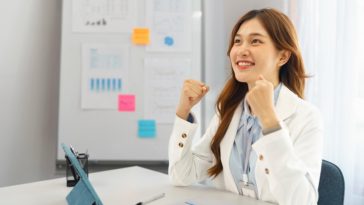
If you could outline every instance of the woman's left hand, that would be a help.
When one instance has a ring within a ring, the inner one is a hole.
[[[254,115],[257,116],[262,126],[263,130],[275,127],[279,124],[279,120],[277,116],[275,111],[273,99],[274,87],[272,83],[266,80],[261,74],[258,79],[255,83],[255,86],[249,90],[249,91],[246,95],[246,99]]]

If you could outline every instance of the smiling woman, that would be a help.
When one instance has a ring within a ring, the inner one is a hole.
[[[192,139],[197,126],[193,116],[190,112],[192,107],[200,101],[209,92],[209,87],[202,82],[194,80],[185,80],[182,91],[169,146],[169,175],[172,183],[179,186],[184,186],[205,180],[210,180],[217,188],[226,190],[246,196],[283,205],[306,204],[317,204],[318,196],[317,192],[321,166],[322,140],[322,125],[320,115],[316,108],[302,99],[304,91],[306,77],[294,27],[286,15],[274,9],[263,9],[261,10],[252,10],[240,18],[233,29],[227,54],[230,58],[231,66],[231,75],[217,100],[216,107],[216,113],[203,137],[193,144]]]

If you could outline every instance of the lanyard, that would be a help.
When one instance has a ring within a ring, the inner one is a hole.
[[[244,184],[247,185],[249,180],[248,179],[248,170],[250,155],[252,147],[252,140],[253,136],[249,133],[248,129],[249,119],[250,117],[249,116],[250,115],[248,110],[249,108],[246,100],[244,100],[244,111],[243,115],[248,115],[248,117],[246,119],[243,126],[243,133],[247,134],[246,146],[245,153],[245,158],[243,166],[243,179],[242,179]],[[254,122],[253,124],[252,126],[254,126]],[[254,120],[252,119],[250,119],[250,120]],[[253,127],[249,127],[251,128]]]
[[[248,179],[248,167],[250,159],[250,157],[252,146],[252,140],[253,136],[249,134],[248,135],[246,150],[245,157],[243,168],[243,182],[246,186],[247,185],[249,180]],[[248,133],[247,131],[244,133]]]

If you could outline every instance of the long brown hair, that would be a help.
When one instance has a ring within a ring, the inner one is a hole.
[[[280,68],[279,75],[279,81],[281,82],[299,97],[303,99],[304,95],[305,80],[306,76],[302,57],[299,48],[297,35],[292,23],[286,15],[274,9],[262,9],[260,10],[253,10],[241,17],[235,25],[231,33],[229,47],[227,53],[229,55],[234,43],[234,38],[240,27],[243,23],[254,18],[258,19],[266,30],[278,50],[286,50],[291,52],[291,55],[287,63]],[[231,69],[231,75],[217,99],[216,107],[220,120],[218,128],[211,142],[210,146],[216,160],[216,164],[209,168],[208,173],[211,176],[216,177],[223,169],[221,161],[220,144],[228,128],[233,116],[235,110],[245,97],[245,96],[248,91],[248,84],[240,82],[236,79],[232,67]]]

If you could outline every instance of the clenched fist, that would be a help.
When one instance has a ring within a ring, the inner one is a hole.
[[[254,115],[257,116],[262,125],[262,129],[268,129],[276,126],[279,124],[279,120],[276,114],[274,106],[274,87],[272,83],[266,80],[261,74],[258,79],[255,83],[255,86],[249,90],[249,91],[246,95],[246,99]]]
[[[190,111],[194,105],[198,103],[205,95],[208,92],[209,88],[208,86],[201,82],[196,80],[188,79],[190,80],[185,80],[183,86],[181,93],[179,105],[178,105],[176,113],[178,117],[179,117],[186,120]]]

